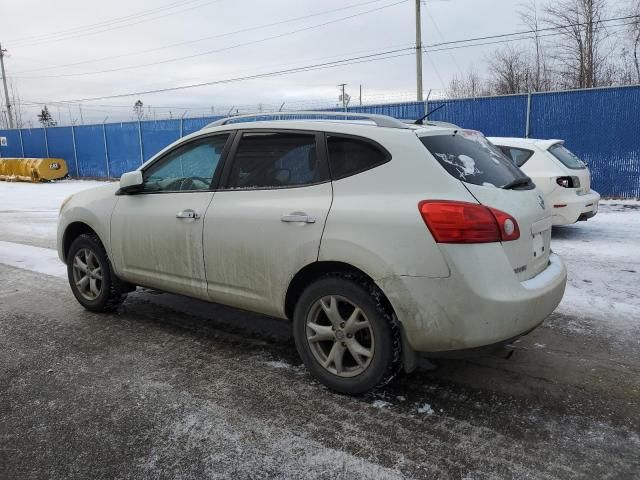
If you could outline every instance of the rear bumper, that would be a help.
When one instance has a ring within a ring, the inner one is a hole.
[[[390,301],[403,328],[407,343],[415,352],[447,352],[472,349],[500,343],[516,338],[534,329],[552,313],[560,302],[564,293],[567,275],[565,266],[557,255],[552,254],[547,268],[535,277],[523,282],[518,281],[499,244],[488,244],[483,246],[483,251],[452,245],[446,246],[448,259],[452,268],[452,275],[448,278],[404,277],[389,277],[378,282]]]
[[[588,194],[579,196],[574,193],[574,190],[556,189],[548,200],[553,211],[553,225],[563,225],[572,224],[580,220],[585,220],[596,215],[600,198],[599,193],[592,191]]]

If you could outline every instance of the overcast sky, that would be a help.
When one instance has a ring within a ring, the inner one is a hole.
[[[234,78],[411,47],[415,41],[414,0],[382,0],[174,0],[100,1],[58,0],[54,2],[22,0],[4,2],[0,19],[0,43],[9,52],[5,60],[7,75],[24,102],[46,103],[55,117],[66,123],[79,117],[77,105],[58,107],[53,102],[98,97]],[[166,118],[168,114],[193,116],[211,112],[224,113],[233,105],[245,110],[262,102],[265,108],[283,102],[289,107],[336,103],[339,83],[348,83],[347,90],[356,102],[360,83],[365,103],[415,98],[415,59],[409,50],[393,53],[401,57],[322,70],[168,92],[82,102],[84,121],[101,121],[108,115],[109,121],[130,119],[133,113],[131,107],[138,98],[160,118]],[[524,28],[518,17],[518,2],[514,0],[430,0],[423,3],[423,43],[427,45],[461,39],[519,31]],[[482,73],[485,58],[497,45],[488,45],[431,53],[424,56],[424,91],[442,92],[451,78],[474,65]],[[263,28],[258,27],[336,9],[342,10]],[[39,106],[25,106],[24,111],[33,114]],[[357,16],[320,26],[325,23],[357,14]]]

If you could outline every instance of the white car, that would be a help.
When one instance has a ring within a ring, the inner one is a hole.
[[[600,198],[599,194],[591,188],[591,177],[590,172],[585,163],[564,146],[564,140],[544,140],[534,139],[489,137],[489,140],[497,146],[519,167],[533,180],[537,187],[543,191],[545,199],[553,213],[553,225],[560,225],[572,224],[578,221],[584,221],[596,215]]]
[[[557,307],[565,291],[566,271],[562,260],[550,250],[551,220],[538,188],[478,132],[439,127],[408,125],[386,116],[348,114],[346,121],[333,112],[328,120],[219,121],[170,145],[139,168],[122,176],[120,183],[75,194],[62,205],[58,225],[58,255],[67,264],[71,291],[84,307],[95,312],[113,310],[138,285],[215,302],[291,320],[297,349],[308,369],[331,389],[357,395],[389,380],[401,368],[413,370],[418,354],[439,355],[509,342],[533,330]]]

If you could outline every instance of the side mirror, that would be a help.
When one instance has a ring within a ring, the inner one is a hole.
[[[128,194],[136,192],[140,190],[143,184],[143,176],[141,171],[133,171],[125,173],[121,176],[120,182],[120,188],[117,193],[120,195],[124,194]]]

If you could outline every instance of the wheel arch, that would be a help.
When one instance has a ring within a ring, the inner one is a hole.
[[[62,241],[62,250],[65,263],[69,252],[71,245],[76,238],[83,234],[90,234],[95,235],[99,239],[103,246],[105,245],[96,230],[86,223],[81,221],[76,221],[69,224],[65,229]]]
[[[337,261],[318,261],[307,265],[297,272],[290,282],[286,292],[284,308],[285,314],[287,318],[292,319],[296,303],[305,288],[318,279],[328,274],[339,274],[347,276],[354,276],[377,288],[382,294],[382,299],[385,307],[388,308],[390,313],[394,313],[393,307],[382,290],[372,277],[362,270],[348,263]]]

